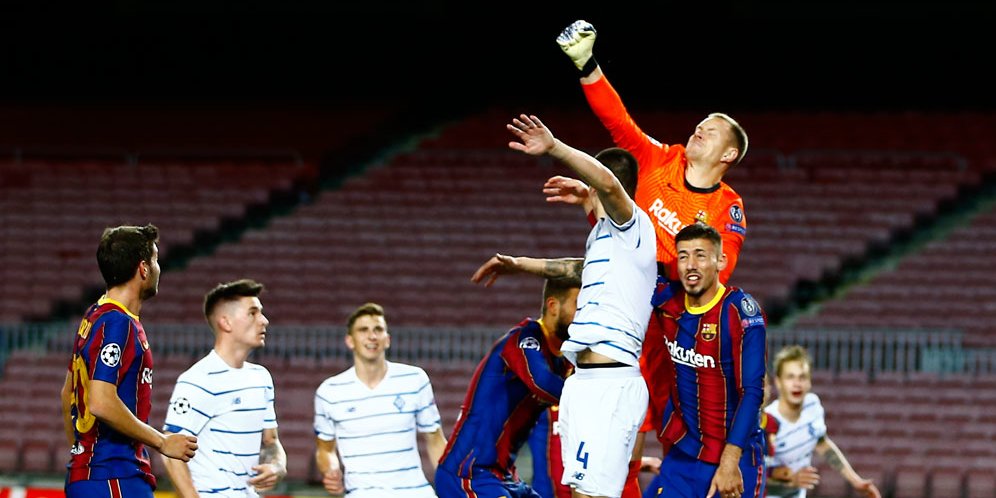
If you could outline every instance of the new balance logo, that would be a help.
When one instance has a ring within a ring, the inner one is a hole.
[[[581,472],[576,472],[573,474],[573,478],[579,481],[582,480],[583,480],[585,474]]]

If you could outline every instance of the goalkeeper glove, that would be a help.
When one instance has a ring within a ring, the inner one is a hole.
[[[561,48],[581,72],[582,77],[589,75],[597,65],[593,56],[592,50],[596,35],[596,31],[593,25],[583,20],[577,20],[561,32],[556,41]]]

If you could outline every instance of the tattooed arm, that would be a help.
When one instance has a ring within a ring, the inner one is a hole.
[[[259,465],[252,467],[256,474],[253,478],[249,479],[248,484],[254,486],[257,491],[263,491],[271,489],[286,476],[286,454],[280,442],[276,428],[264,429],[260,452]]]
[[[475,283],[485,282],[485,287],[490,287],[500,275],[519,273],[528,273],[546,278],[567,278],[580,280],[584,258],[568,258],[546,259],[523,257],[514,257],[501,254],[496,254],[475,271],[470,280]]]
[[[829,466],[840,473],[854,488],[870,498],[880,498],[881,494],[875,485],[872,480],[862,478],[851,466],[839,448],[828,436],[825,436],[818,441],[814,452],[823,457]]]

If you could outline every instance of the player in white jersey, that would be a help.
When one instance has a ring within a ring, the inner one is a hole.
[[[656,283],[656,234],[649,216],[635,205],[633,197],[636,188],[637,166],[635,158],[625,150],[616,148],[604,150],[595,158],[556,139],[537,117],[523,114],[506,127],[520,141],[508,143],[510,148],[533,155],[547,154],[569,166],[590,186],[596,222],[588,236],[581,274],[582,287],[578,299],[578,308],[561,351],[576,367],[575,373],[566,380],[560,403],[560,424],[564,470],[561,482],[572,487],[576,496],[596,496],[619,497],[622,492],[636,435],[646,413],[648,391],[638,365],[651,309],[651,299]],[[574,179],[554,176],[543,188],[553,199],[562,195],[574,195]]]
[[[286,474],[286,455],[278,437],[274,401],[274,388],[270,373],[262,366],[245,361],[252,350],[264,346],[267,321],[258,297],[264,286],[252,280],[245,279],[217,285],[205,296],[204,313],[215,335],[214,349],[178,377],[165,420],[164,431],[197,436],[200,450],[189,462],[164,458],[166,469],[178,494],[184,498],[200,496],[225,497],[258,497],[258,492],[272,489]]]
[[[805,349],[797,345],[783,347],[775,356],[773,366],[778,397],[765,408],[771,426],[765,430],[774,434],[773,455],[769,456],[767,464],[769,477],[766,487],[766,497],[771,498],[805,498],[808,489],[813,489],[819,481],[817,469],[812,466],[812,454],[817,453],[858,491],[871,498],[880,498],[880,493],[873,481],[863,478],[855,472],[839,448],[828,436],[823,407],[818,396],[811,392],[811,362]]]
[[[323,381],[316,391],[314,428],[317,436],[316,462],[326,490],[333,495],[345,494],[349,498],[375,498],[387,496],[405,498],[435,498],[436,494],[424,474],[415,433],[423,433],[433,473],[447,444],[434,398],[432,386],[426,373],[420,367],[386,361],[386,351],[391,345],[383,308],[376,303],[367,303],[353,312],[347,322],[346,345],[353,351],[354,367]]]

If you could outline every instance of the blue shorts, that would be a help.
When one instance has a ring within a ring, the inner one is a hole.
[[[120,479],[78,481],[65,485],[66,498],[153,498],[154,494],[152,486],[147,481],[140,477],[133,477]]]
[[[438,467],[434,479],[434,485],[437,496],[449,498],[467,497],[486,498],[543,498],[525,482],[512,478],[501,479],[489,470],[482,468],[474,468],[470,478],[462,478],[442,467]]]
[[[643,498],[665,497],[670,498],[701,498],[706,496],[718,465],[701,461],[673,447],[664,458],[659,473],[644,491]],[[763,465],[755,465],[751,455],[747,451],[738,464],[743,478],[744,490],[742,498],[764,497],[765,472]]]

